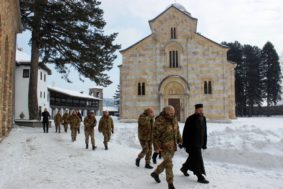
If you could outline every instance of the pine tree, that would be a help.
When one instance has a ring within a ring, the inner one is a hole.
[[[245,94],[247,100],[248,110],[247,114],[250,116],[254,115],[254,106],[256,105],[260,107],[263,101],[263,77],[264,77],[262,68],[261,63],[261,49],[255,46],[254,47],[250,45],[244,45],[243,50],[243,60],[244,64],[246,67],[246,90]]]
[[[227,54],[227,58],[228,60],[236,63],[237,65],[235,71],[235,85],[236,109],[236,113],[238,116],[242,116],[246,115],[246,108],[247,110],[246,101],[247,103],[246,94],[246,67],[243,61],[243,46],[237,41],[236,41],[232,43],[223,42],[222,44],[227,46],[230,48]]]
[[[82,1],[76,0],[34,0],[30,1],[24,0],[20,0],[23,28],[27,30],[31,31],[32,35],[30,43],[32,48],[31,57],[31,71],[29,87],[29,107],[30,119],[36,119],[38,115],[37,88],[37,81],[39,58],[42,57],[42,63],[51,63],[56,66],[56,70],[60,72],[66,80],[70,82],[68,78],[70,71],[70,66],[78,71],[80,79],[82,80],[82,76],[94,81],[97,85],[106,86],[112,83],[105,71],[112,69],[113,62],[116,58],[115,51],[121,47],[118,45],[113,45],[113,41],[116,39],[117,33],[105,35],[103,29],[106,24],[103,18],[103,10],[99,8],[100,2],[96,0],[86,0]]]
[[[281,100],[282,89],[281,85],[282,77],[281,69],[279,61],[279,57],[272,43],[271,42],[267,42],[264,46],[262,50],[261,56],[262,62],[263,68],[264,66],[265,74],[264,85],[266,98],[267,106],[268,107],[273,106],[271,105],[276,105],[277,102]]]
[[[114,99],[114,104],[118,106],[120,105],[120,85],[118,85],[114,95],[113,97]]]

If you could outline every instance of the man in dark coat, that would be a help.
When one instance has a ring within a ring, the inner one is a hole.
[[[201,104],[196,104],[195,107],[195,113],[187,118],[183,132],[183,142],[182,146],[185,147],[186,151],[189,155],[189,156],[186,161],[183,165],[181,169],[181,171],[185,176],[189,176],[190,175],[186,172],[189,170],[193,172],[198,178],[198,182],[201,183],[206,184],[210,183],[207,181],[203,175],[206,175],[202,156],[202,152],[201,149],[205,150],[207,147],[207,132],[206,119],[204,115],[203,114],[203,105]]]
[[[44,134],[45,132],[48,133],[49,122],[50,116],[49,112],[47,111],[47,107],[46,109],[45,107],[44,112],[42,112],[42,117],[43,117],[42,121],[43,125],[43,128]]]

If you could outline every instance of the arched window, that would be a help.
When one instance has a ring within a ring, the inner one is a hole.
[[[139,82],[138,85],[138,96],[145,96],[145,83],[143,82]]]
[[[208,86],[208,94],[212,94],[212,83],[213,82],[209,81]]]
[[[204,94],[208,94],[208,90],[207,81],[204,81]]]
[[[178,68],[179,66],[179,54],[177,50],[172,50],[174,51],[169,51],[169,67],[172,68]]]
[[[204,81],[204,94],[212,94],[212,81]]]
[[[173,26],[171,29],[171,39],[177,39],[176,30],[175,26],[174,28]]]

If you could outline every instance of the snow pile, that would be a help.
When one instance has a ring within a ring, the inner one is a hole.
[[[57,134],[52,127],[49,134],[42,133],[42,129],[36,128],[14,128],[9,136],[0,145],[0,189],[7,189],[19,188],[23,189],[36,188],[51,188],[55,189],[67,188],[71,189],[86,188],[108,189],[117,188],[145,189],[149,188],[162,189],[166,188],[165,173],[161,174],[162,184],[156,184],[149,175],[152,171],[143,168],[144,162],[142,160],[140,168],[135,167],[134,161],[140,150],[140,146],[137,136],[137,123],[121,123],[114,117],[115,127],[115,132],[109,145],[109,151],[105,151],[103,147],[103,136],[96,131],[96,144],[98,148],[94,151],[84,149],[84,133],[79,134],[76,143],[71,142],[70,132]],[[178,150],[175,155],[174,162],[175,186],[179,189],[191,188],[195,189],[202,188],[210,188],[249,189],[253,188],[262,189],[270,188],[275,189],[283,188],[283,175],[282,171],[283,165],[283,133],[282,118],[246,118],[236,120],[231,124],[208,124],[208,149],[203,153],[208,177],[211,183],[205,186],[197,183],[196,177],[192,175],[188,178],[184,177],[179,170],[188,155],[182,150]],[[183,124],[180,124],[180,132],[183,128]]]

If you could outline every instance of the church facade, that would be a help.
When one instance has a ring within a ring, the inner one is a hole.
[[[0,0],[0,141],[6,136],[12,128],[13,123],[14,95],[14,79],[15,65],[16,43],[16,37],[17,33],[21,32],[21,27],[20,8],[18,0]]]
[[[120,112],[120,116],[122,121],[136,120],[146,107],[153,107],[157,114],[167,105],[171,105],[175,107],[178,119],[183,122],[187,119],[185,118],[194,112],[194,104],[199,103],[203,103],[205,108],[205,114],[209,120],[229,120],[235,118],[235,81],[234,74],[235,65],[227,60],[227,55],[228,47],[219,44],[205,37],[197,32],[197,19],[192,17],[190,13],[180,4],[173,4],[149,22],[151,34],[128,48],[120,51],[123,57],[123,61],[120,67],[120,83],[121,87]]]

